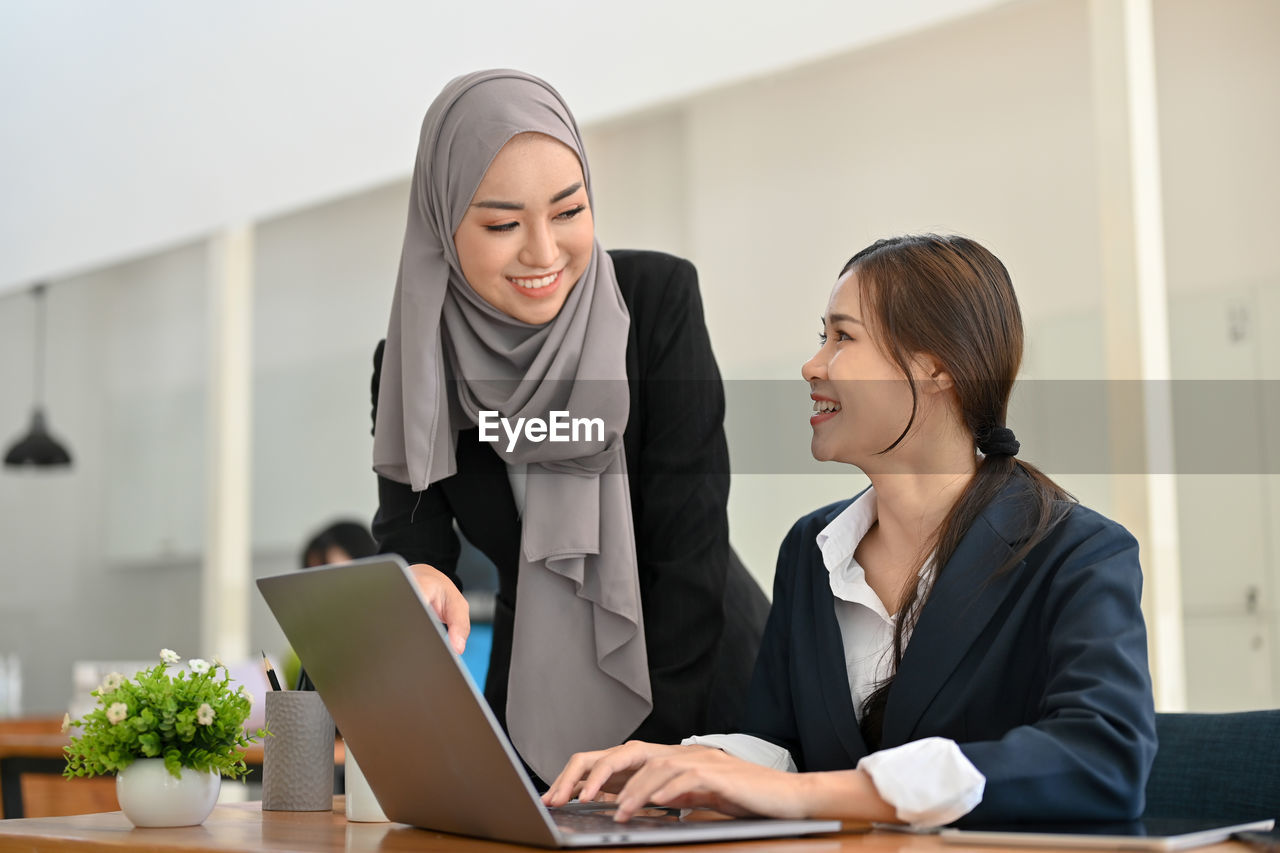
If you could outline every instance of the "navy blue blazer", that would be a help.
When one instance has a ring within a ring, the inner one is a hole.
[[[1157,748],[1145,626],[1140,607],[1141,579],[1136,540],[1121,526],[1078,504],[1012,571],[993,577],[1026,533],[1020,501],[1028,496],[1028,481],[1018,474],[974,523],[937,577],[910,639],[886,705],[882,749],[936,735],[952,739],[987,780],[983,800],[961,823],[1049,820],[1113,820],[1137,818],[1143,811],[1145,783]],[[744,731],[789,749],[800,771],[850,770],[866,752],[848,685],[842,641],[827,571],[814,538],[852,499],[821,508],[796,522],[780,548],[772,606],[750,691]]]

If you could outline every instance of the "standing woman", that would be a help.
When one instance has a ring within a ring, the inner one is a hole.
[[[374,461],[381,501],[372,529],[383,551],[399,553],[411,564],[421,592],[446,625],[455,650],[462,650],[470,625],[455,571],[459,550],[454,524],[498,566],[499,582],[486,698],[525,761],[544,779],[552,779],[572,752],[606,746],[633,735],[664,743],[738,719],[767,610],[764,596],[729,548],[727,518],[728,469],[723,390],[704,324],[694,268],[685,260],[654,252],[605,252],[595,240],[590,175],[576,123],[560,96],[544,81],[514,70],[490,70],[455,78],[436,98],[424,120],[413,180],[406,233],[385,348],[376,359]],[[600,423],[565,441],[517,426],[556,412]]]
[[[935,826],[961,820],[992,822],[1132,819],[1140,815],[1156,743],[1137,543],[1121,526],[1076,503],[1044,474],[1016,458],[1020,447],[1005,419],[1022,352],[1022,322],[1005,265],[978,243],[962,237],[925,235],[882,240],[854,255],[841,273],[825,309],[819,351],[801,368],[814,402],[812,451],[815,458],[854,464],[872,483],[856,497],[817,510],[795,523],[779,551],[772,608],[740,733],[694,738],[681,747],[637,743],[574,757],[544,798],[551,804],[621,788],[617,819],[625,820],[647,801],[783,817],[833,817]]]

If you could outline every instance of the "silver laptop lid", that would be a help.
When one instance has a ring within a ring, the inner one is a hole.
[[[397,555],[385,555],[342,564],[258,579],[259,588],[361,766],[386,815],[392,820],[434,830],[544,846],[558,846],[563,843],[513,749],[462,663],[449,645],[445,629],[418,592],[410,571]]]
[[[549,847],[667,844],[838,832],[839,821],[755,819],[707,821],[644,817],[619,825],[608,819],[571,821],[557,809],[563,828],[548,812],[524,772],[520,760],[467,671],[447,641],[447,632],[418,592],[410,571],[398,556],[390,555],[259,579],[257,584],[353,752],[386,815],[392,820],[439,831]]]

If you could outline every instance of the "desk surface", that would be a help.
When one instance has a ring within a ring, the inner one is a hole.
[[[366,851],[417,851],[421,853],[508,853],[529,848],[421,830],[397,823],[348,823],[342,813],[343,799],[336,796],[332,812],[262,812],[259,802],[219,805],[200,827],[137,829],[119,812],[52,818],[0,820],[0,851],[21,850],[62,851],[142,851],[146,853],[226,853],[230,851],[348,851],[355,853]],[[627,851],[659,851],[692,850],[713,853],[960,853],[968,851],[1019,853],[1015,848],[979,848],[945,844],[935,837],[886,832],[854,832],[799,839],[780,839],[695,845],[687,847],[618,848]],[[1249,849],[1243,844],[1231,842],[1201,849],[1210,853],[1238,853]],[[1029,847],[1020,853],[1033,853]]]

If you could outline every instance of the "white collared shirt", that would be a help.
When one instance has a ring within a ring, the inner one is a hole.
[[[898,614],[890,615],[878,595],[867,583],[865,573],[854,557],[858,544],[878,519],[877,499],[873,488],[869,488],[817,535],[816,541],[827,569],[844,650],[846,670],[855,711],[860,713],[865,700],[892,670],[892,637]],[[934,737],[915,741],[865,756],[856,766],[870,775],[881,797],[896,809],[898,818],[916,827],[939,826],[956,820],[973,809],[981,801],[986,780],[951,739]],[[682,742],[717,747],[734,756],[771,768],[795,772],[797,766],[788,750],[745,733],[689,737]],[[925,598],[934,578],[932,556],[921,569],[918,602]]]

